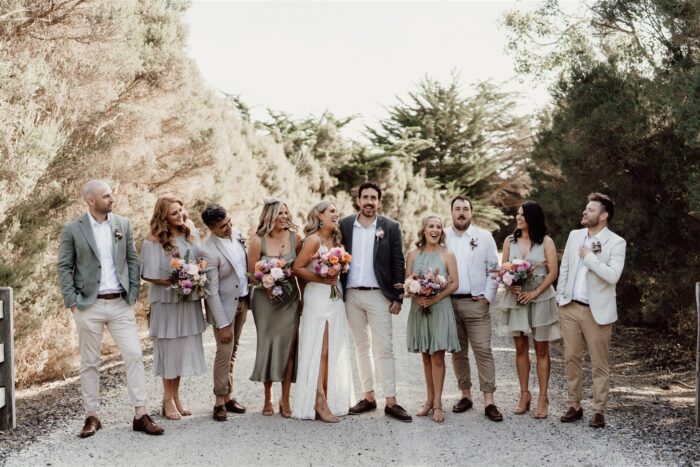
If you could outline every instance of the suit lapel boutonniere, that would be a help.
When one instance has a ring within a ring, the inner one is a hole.
[[[601,242],[596,240],[597,241],[592,242],[591,249],[594,254],[600,254],[602,251],[602,247]]]
[[[116,227],[113,233],[116,240],[118,241],[124,238],[124,235],[122,231],[119,227]]]
[[[471,247],[472,250],[476,249],[478,246],[478,241],[476,237],[475,237],[471,239],[469,243]]]
[[[384,230],[380,227],[379,226],[376,230],[375,235],[376,240],[377,244],[381,239],[383,239],[385,234]]]

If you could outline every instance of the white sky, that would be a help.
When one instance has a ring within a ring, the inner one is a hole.
[[[387,2],[333,2],[259,1],[255,2],[194,0],[186,18],[190,26],[189,53],[195,59],[206,82],[213,87],[240,96],[252,108],[254,118],[264,118],[266,107],[287,112],[295,116],[319,115],[327,109],[339,117],[357,114],[362,116],[346,132],[347,136],[358,137],[363,123],[372,124],[385,115],[383,106],[395,103],[396,98],[416,89],[416,83],[427,74],[442,81],[449,79],[451,69],[459,71],[467,93],[467,84],[480,80],[509,81],[505,88],[522,92],[521,111],[526,112],[537,110],[549,100],[546,90],[530,82],[520,83],[515,79],[512,58],[505,53],[506,36],[499,21],[505,11],[516,8],[532,8],[538,1]]]

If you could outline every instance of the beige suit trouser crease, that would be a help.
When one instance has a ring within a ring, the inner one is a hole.
[[[348,321],[355,345],[356,357],[362,389],[364,393],[375,391],[373,353],[377,363],[377,370],[383,396],[387,398],[396,396],[396,377],[395,360],[393,349],[392,315],[389,311],[390,303],[380,290],[365,290],[348,289],[346,293],[346,309]]]
[[[583,346],[586,345],[591,358],[594,404],[595,411],[605,411],[609,389],[609,352],[612,330],[612,324],[600,325],[595,321],[589,307],[572,302],[559,308],[560,314],[560,322],[565,354],[565,375],[568,391],[568,398],[570,403],[580,403],[582,396],[583,373],[582,366]]]
[[[233,393],[233,377],[236,357],[241,333],[247,318],[248,310],[248,306],[243,301],[239,301],[235,316],[233,323],[233,338],[230,343],[221,343],[220,331],[215,325],[213,326],[216,343],[216,353],[213,368],[214,394],[217,396],[225,396]]]
[[[84,408],[86,412],[96,412],[99,406],[101,344],[105,325],[120,351],[125,362],[127,386],[130,402],[135,407],[146,406],[147,392],[141,346],[139,338],[133,305],[129,305],[123,298],[109,300],[99,299],[84,310],[77,309],[73,312],[73,316],[78,334],[81,363],[80,368],[80,377]]]
[[[472,385],[468,352],[471,345],[477,365],[481,392],[492,393],[496,391],[495,376],[495,365],[491,345],[492,329],[489,305],[470,298],[458,299],[451,300],[455,315],[460,346],[460,351],[452,354],[453,367],[458,384],[459,390],[471,389]]]

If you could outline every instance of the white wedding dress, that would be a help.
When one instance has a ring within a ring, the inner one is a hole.
[[[292,418],[314,420],[315,414],[316,389],[318,380],[325,323],[328,322],[328,384],[326,396],[329,408],[334,415],[339,416],[347,415],[354,396],[352,380],[351,353],[349,342],[349,330],[343,299],[330,300],[331,286],[318,283],[307,283],[304,292],[304,305],[300,322],[298,366],[292,408]]]

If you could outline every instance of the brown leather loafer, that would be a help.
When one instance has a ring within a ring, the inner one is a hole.
[[[605,425],[605,421],[603,413],[597,412],[596,412],[591,419],[589,423],[589,426],[593,428],[604,428],[606,424]]]
[[[227,419],[227,413],[226,406],[224,405],[220,405],[218,406],[214,406],[213,411],[213,419],[217,421],[226,421]]]
[[[407,413],[404,408],[397,404],[392,405],[394,406],[385,406],[385,414],[400,421],[405,422],[412,422],[412,416]]]
[[[101,423],[98,417],[90,415],[86,418],[84,426],[81,431],[79,435],[82,438],[86,438],[91,436],[95,434],[97,430],[101,429]]]
[[[561,423],[570,423],[579,420],[583,418],[583,411],[581,406],[577,411],[574,407],[570,406],[564,414],[560,418]]]
[[[461,413],[465,412],[473,407],[473,403],[469,398],[463,397],[453,406],[452,411],[455,413]]]
[[[371,402],[365,399],[363,399],[349,409],[349,414],[355,415],[375,410],[378,408],[375,400]]]
[[[490,419],[491,421],[498,422],[503,421],[503,417],[502,415],[494,404],[489,404],[489,405],[485,407],[485,413],[486,417]]]
[[[235,398],[230,400],[225,403],[225,409],[229,412],[235,413],[242,414],[246,412],[246,408],[237,402]]]
[[[132,426],[133,426],[133,431],[143,432],[149,435],[160,435],[164,433],[164,429],[156,424],[148,414],[144,414],[141,418],[134,418]]]

